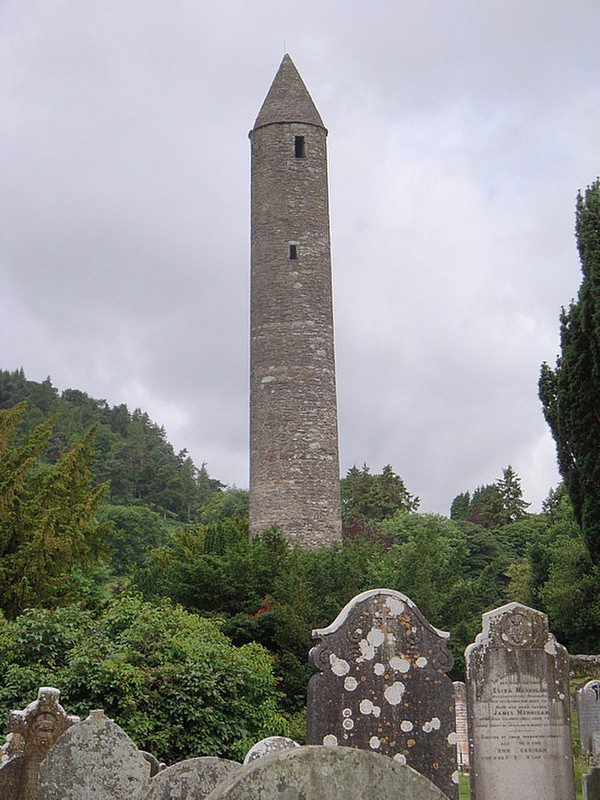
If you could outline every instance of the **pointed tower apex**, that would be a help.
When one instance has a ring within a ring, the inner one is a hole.
[[[285,54],[255,122],[253,130],[273,123],[301,123],[314,125],[324,129],[324,124],[304,83],[298,71],[289,55]]]

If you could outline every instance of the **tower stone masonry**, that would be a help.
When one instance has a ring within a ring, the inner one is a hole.
[[[341,539],[337,410],[335,374],[326,136],[328,132],[291,58],[286,53],[250,133],[251,149],[251,327],[250,380],[250,536],[274,525],[282,526],[290,542],[312,547]]]

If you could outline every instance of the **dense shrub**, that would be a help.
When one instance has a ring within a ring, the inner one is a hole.
[[[202,754],[240,759],[251,744],[267,735],[288,733],[287,721],[277,712],[278,696],[270,656],[259,644],[251,643],[235,648],[214,621],[191,614],[165,600],[158,603],[143,602],[139,597],[127,595],[114,599],[98,617],[77,608],[27,611],[13,622],[0,621],[0,672],[3,676],[0,692],[0,712],[5,716],[11,708],[21,708],[35,698],[39,685],[53,685],[61,690],[61,701],[68,711],[86,717],[92,708],[101,708],[128,732],[140,748],[151,751],[167,763]]]

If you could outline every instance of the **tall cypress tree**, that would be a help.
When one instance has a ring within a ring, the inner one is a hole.
[[[561,332],[561,353],[553,370],[546,362],[542,365],[539,383],[539,393],[545,416],[556,442],[558,465],[591,555],[596,563],[600,563],[600,180],[596,180],[583,194],[578,194],[576,212],[576,236],[583,277],[576,302],[572,302],[568,310],[562,309],[560,320]]]

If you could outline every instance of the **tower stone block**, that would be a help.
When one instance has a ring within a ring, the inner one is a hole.
[[[291,58],[286,54],[250,133],[251,147],[251,352],[250,400],[250,536],[274,525],[281,526],[291,542],[313,547],[341,538],[338,442],[326,138],[326,128]]]

